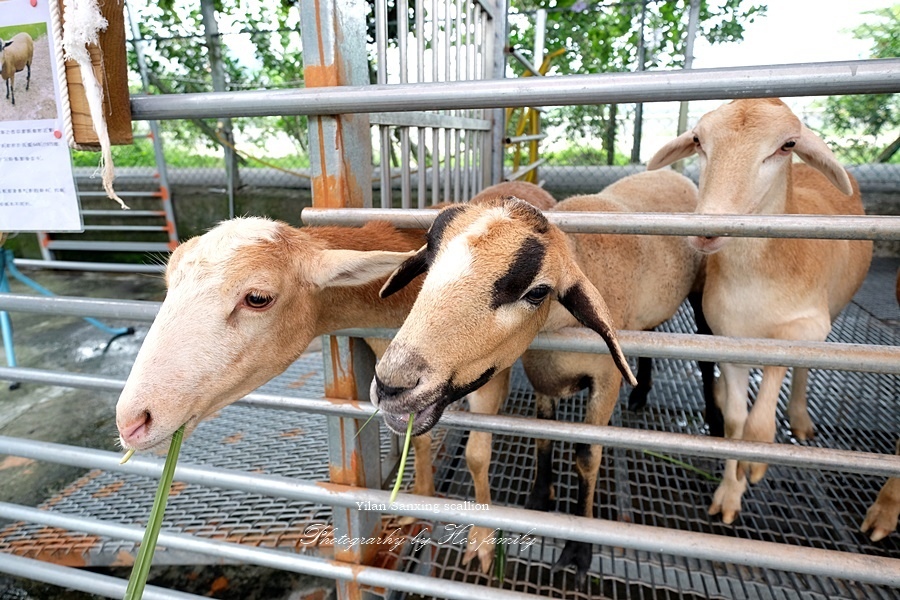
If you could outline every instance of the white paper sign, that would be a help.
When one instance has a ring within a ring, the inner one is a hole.
[[[0,232],[25,231],[82,231],[82,224],[69,150],[63,134],[62,107],[52,31],[47,0],[0,0],[0,37],[3,47],[0,53]]]

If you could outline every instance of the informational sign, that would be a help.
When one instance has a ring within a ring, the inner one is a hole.
[[[64,134],[57,62],[47,0],[0,0],[0,145],[0,232],[29,231],[81,231],[82,224],[69,150]]]

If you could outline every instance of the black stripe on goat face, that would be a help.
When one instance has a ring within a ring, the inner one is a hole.
[[[427,265],[433,264],[437,252],[440,247],[445,231],[455,218],[461,214],[465,208],[464,204],[443,209],[436,217],[426,235],[427,245],[426,249],[427,253]]]
[[[515,254],[513,260],[505,274],[495,281],[490,305],[492,310],[496,310],[501,306],[519,300],[532,284],[543,267],[546,251],[544,244],[535,237],[529,236],[524,241]]]

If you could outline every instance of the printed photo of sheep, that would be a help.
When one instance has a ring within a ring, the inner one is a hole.
[[[54,89],[50,45],[47,34],[47,24],[42,22],[0,27],[0,95],[0,121],[8,121],[53,119],[57,117],[56,93]]]

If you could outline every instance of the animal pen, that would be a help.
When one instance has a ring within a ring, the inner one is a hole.
[[[561,403],[559,422],[533,421],[532,392],[520,369],[501,416],[485,416],[452,409],[441,420],[435,440],[437,499],[404,495],[391,507],[385,487],[393,478],[398,456],[396,439],[374,421],[357,437],[361,423],[375,411],[366,398],[372,374],[371,356],[360,337],[391,337],[386,330],[338,331],[324,340],[323,359],[306,356],[269,384],[200,426],[185,447],[174,479],[185,486],[169,503],[156,561],[163,564],[234,563],[262,565],[334,579],[341,598],[784,598],[896,598],[900,584],[900,535],[872,544],[857,528],[886,476],[900,477],[900,457],[892,455],[900,430],[900,330],[885,321],[896,319],[897,308],[867,290],[892,288],[894,273],[873,270],[864,290],[837,320],[828,343],[696,337],[690,312],[684,309],[659,332],[621,332],[625,354],[659,358],[651,404],[639,415],[617,408],[609,428],[580,424],[580,402]],[[358,225],[375,218],[420,228],[434,213],[408,211],[442,201],[463,201],[488,184],[503,180],[504,110],[512,107],[899,92],[900,60],[613,74],[504,80],[506,5],[489,0],[415,0],[414,30],[399,34],[399,72],[388,72],[386,1],[376,1],[377,86],[367,85],[364,10],[354,0],[302,0],[301,22],[307,89],[132,97],[135,121],[308,114],[314,208],[303,210],[306,225]],[[162,466],[159,460],[137,457],[124,466],[113,452],[2,437],[0,453],[94,469],[39,509],[0,502],[0,518],[16,522],[0,532],[0,571],[115,597],[121,596],[126,582],[61,565],[105,566],[134,554]],[[791,439],[781,399],[777,445],[706,437],[696,360],[815,367],[809,390],[819,435],[805,446]],[[714,235],[900,240],[900,217],[690,217],[662,214],[556,219],[565,231],[682,235]],[[532,475],[531,443],[534,436],[568,442],[557,455],[559,465],[571,464],[572,442],[605,446],[597,497],[598,519],[568,517],[566,502],[575,496],[572,470],[561,467],[557,486],[560,514],[523,510]],[[723,457],[772,462],[771,476],[751,488],[737,524],[726,527],[704,512],[715,484],[697,475],[696,469],[713,472]],[[45,298],[0,294],[0,310],[152,321],[158,307],[151,303],[107,299]],[[494,501],[489,510],[475,510],[463,449],[468,430],[496,433],[491,478]],[[527,536],[505,546],[498,569],[484,575],[476,564],[465,565],[456,525],[496,528],[500,537]],[[0,368],[0,379],[110,391],[122,390],[122,380],[74,373],[22,368]],[[586,588],[576,587],[572,573],[551,570],[566,539],[596,544]],[[539,336],[533,348],[606,353],[599,337],[574,333]],[[196,596],[148,587],[147,598]],[[399,143],[400,170],[391,170],[387,157]],[[376,537],[393,541],[375,546],[353,540]],[[124,486],[129,494],[99,493]],[[522,164],[518,176],[538,167]],[[399,177],[399,199],[390,192]]]

